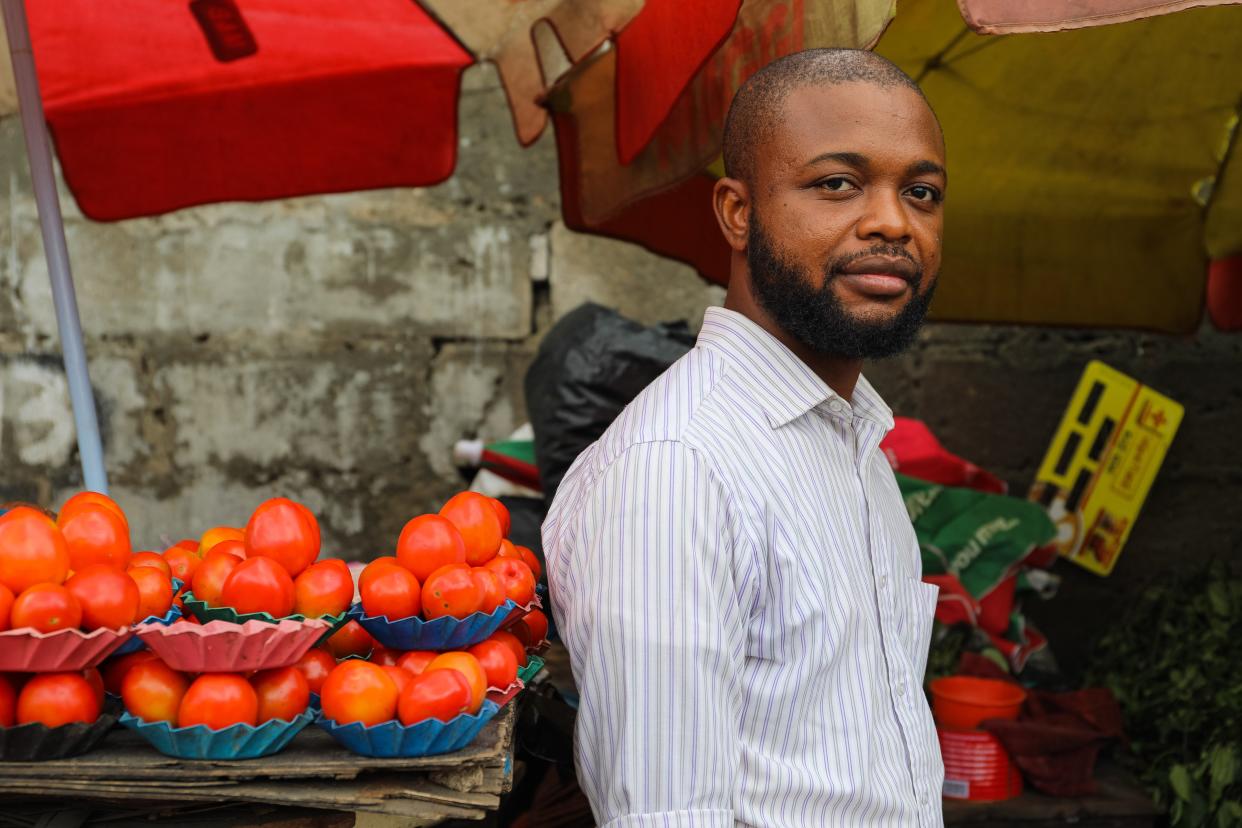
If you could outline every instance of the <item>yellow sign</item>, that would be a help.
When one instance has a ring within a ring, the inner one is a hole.
[[[1185,412],[1181,405],[1100,362],[1092,360],[1086,368],[1038,472],[1029,497],[1045,506],[1057,527],[1056,544],[1061,555],[1098,574],[1107,575],[1112,571]]]

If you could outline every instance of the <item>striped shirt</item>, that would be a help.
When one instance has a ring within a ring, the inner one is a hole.
[[[894,477],[878,445],[893,423],[891,412],[864,377],[847,403],[775,338],[740,313],[708,309],[697,345],[633,401],[606,433],[577,459],[559,489],[543,531],[558,629],[569,650],[580,695],[575,750],[579,779],[599,823],[609,828],[941,826],[940,790],[944,770],[922,683],[938,589],[922,582],[919,548]]]

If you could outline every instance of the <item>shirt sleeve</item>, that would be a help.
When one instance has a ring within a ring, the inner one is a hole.
[[[739,600],[735,567],[737,528],[727,495],[696,452],[673,441],[638,444],[625,451],[567,508],[564,536],[550,539],[550,571],[559,631],[569,650],[580,697],[575,745],[579,779],[600,824],[609,828],[734,827],[733,797],[740,756],[739,681],[745,650],[744,602]]]

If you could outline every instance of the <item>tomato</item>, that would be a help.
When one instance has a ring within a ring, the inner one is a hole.
[[[522,560],[531,570],[536,582],[542,579],[543,571],[543,566],[533,551],[527,547],[523,546],[517,546],[516,548],[520,555]]]
[[[399,699],[400,694],[414,677],[411,673],[394,665],[380,665],[385,672],[394,683],[397,688]]]
[[[316,562],[299,574],[294,581],[294,613],[313,618],[328,615],[339,615],[348,610],[353,600],[354,585],[351,573],[343,561],[333,559]]]
[[[128,526],[124,517],[114,510],[102,505],[87,503],[60,517],[59,524],[67,545],[70,558],[70,568],[76,572],[97,564],[107,565],[123,571],[128,565],[131,555],[131,545]]]
[[[447,615],[458,618],[464,618],[479,609],[482,597],[481,591],[469,567],[463,564],[451,564],[434,571],[423,585],[421,598],[424,617],[429,620]]]
[[[438,515],[423,515],[414,518],[407,523],[401,533],[397,544],[396,559],[422,582],[435,570],[449,564],[466,562],[466,544],[456,526],[449,520]]]
[[[468,652],[476,658],[483,669],[489,687],[504,691],[517,680],[518,663],[513,651],[503,643],[498,641],[484,641],[469,648]]]
[[[171,578],[172,576],[171,567],[161,554],[151,551],[139,551],[132,555],[126,565],[126,570],[138,567],[150,567],[158,569]]]
[[[499,630],[488,637],[487,641],[496,641],[502,643],[513,652],[520,668],[528,663],[526,647],[520,639],[511,632],[504,630]]]
[[[141,621],[153,616],[161,618],[168,613],[171,608],[173,599],[173,585],[169,575],[154,567],[140,566],[129,569],[127,573],[138,588],[140,599],[135,619]]]
[[[11,727],[15,725],[17,691],[10,679],[5,674],[0,674],[0,727]]]
[[[293,578],[314,562],[320,552],[320,530],[317,521],[307,508],[286,498],[272,498],[260,505],[250,518],[245,531],[246,555],[270,558],[280,564]]]
[[[507,537],[511,527],[511,518],[510,513],[506,506],[498,499],[494,498],[489,498],[490,503],[496,513],[500,523],[501,533],[502,538]]]
[[[82,621],[82,607],[77,598],[64,586],[53,584],[36,584],[23,591],[12,605],[11,624],[14,629],[29,627],[43,633],[50,633],[58,630],[78,628]]]
[[[326,679],[337,663],[336,659],[326,650],[316,647],[307,651],[293,666],[302,673],[308,684],[309,692],[319,693]]]
[[[364,589],[368,586],[371,580],[376,577],[382,572],[390,568],[402,568],[395,557],[387,556],[378,558],[367,564],[359,575],[358,584],[358,589],[360,596]]]
[[[61,531],[52,520],[40,512],[29,507],[16,507],[0,516],[0,582],[16,595],[37,583],[61,584],[65,581],[70,565],[68,546]]]
[[[196,554],[197,556],[199,545],[199,541],[191,539],[182,539],[174,544],[174,546],[185,549]]]
[[[495,558],[484,565],[496,575],[505,591],[507,597],[512,600],[520,606],[527,606],[534,598],[536,585],[534,576],[530,568],[520,560],[512,558]]]
[[[428,664],[423,674],[438,670],[454,670],[462,674],[466,678],[471,690],[471,703],[468,709],[471,715],[479,710],[485,697],[488,685],[487,678],[483,668],[475,656],[467,652],[452,651],[440,654]]]
[[[221,592],[228,575],[242,562],[239,558],[224,550],[212,550],[203,559],[192,579],[191,590],[196,598],[205,602],[210,606],[221,606]]]
[[[412,725],[431,718],[446,722],[469,710],[472,698],[470,685],[466,677],[456,670],[438,670],[412,677],[400,695],[398,705],[398,716],[403,725]]]
[[[96,564],[78,571],[64,585],[80,602],[82,610],[81,628],[88,631],[100,628],[114,629],[127,626],[140,619],[136,618],[141,598],[137,585],[129,575],[106,564]]]
[[[214,544],[208,554],[212,551],[217,551],[226,552],[239,560],[246,560],[248,556],[243,542],[239,540],[227,539]]]
[[[366,726],[374,725],[395,718],[398,692],[396,684],[382,667],[365,661],[351,660],[339,664],[329,676],[321,691],[322,712],[325,717],[339,724],[359,722]]]
[[[203,559],[217,544],[227,540],[240,542],[244,541],[244,530],[234,527],[218,526],[207,530],[201,537],[196,548],[198,556]]]
[[[0,584],[0,633],[10,629],[11,624],[10,619],[12,606],[16,598],[7,586]]]
[[[171,668],[157,657],[135,664],[127,671],[121,684],[121,696],[126,710],[131,714],[147,722],[164,721],[178,727],[179,708],[190,686],[189,677]]]
[[[367,586],[361,590],[361,601],[364,612],[372,617],[385,616],[390,620],[399,620],[417,615],[421,609],[421,588],[417,579],[407,570],[399,566],[388,566],[369,580]]]
[[[240,723],[256,726],[258,714],[258,697],[253,687],[241,675],[233,673],[207,673],[199,676],[189,687],[179,705],[177,721],[179,727],[187,727],[201,724],[216,731]]]
[[[197,554],[180,546],[172,546],[163,553],[163,557],[168,566],[171,576],[177,578],[187,585],[191,583],[193,576],[201,562]]]
[[[102,676],[100,672],[97,668],[87,668],[82,671],[83,676],[91,687],[96,697],[102,706],[105,696],[105,688]]]
[[[389,649],[380,645],[377,642],[374,646],[368,660],[375,664],[382,666],[395,666],[402,654],[401,651]]]
[[[439,654],[432,651],[419,651],[408,651],[399,657],[397,662],[397,666],[405,670],[413,675],[418,675],[424,672],[426,668]]]
[[[512,629],[514,634],[528,647],[536,647],[540,645],[546,640],[549,627],[549,622],[547,617],[540,609],[534,608],[515,623]]]
[[[51,728],[75,722],[92,723],[99,717],[102,705],[90,684],[81,673],[73,672],[37,674],[29,679],[18,695],[16,706],[16,721],[18,725],[34,722],[39,722]]]
[[[277,561],[264,557],[254,557],[241,562],[232,570],[224,582],[221,594],[222,604],[233,608],[240,614],[266,612],[277,619],[292,614],[294,603],[294,583],[288,572]]]
[[[495,509],[491,504],[491,498],[476,492],[466,491],[453,496],[441,509],[439,514],[453,523],[461,534],[466,546],[466,562],[472,566],[480,565],[496,556],[502,539],[501,523]]]
[[[124,679],[130,670],[138,664],[158,658],[151,650],[141,650],[117,658],[108,660],[102,670],[103,681],[107,692],[117,695],[121,694]]]
[[[369,655],[375,644],[374,640],[356,620],[351,620],[340,628],[323,644],[329,652],[338,659],[345,658],[352,655],[365,657]]]
[[[309,704],[310,686],[304,674],[295,666],[261,671],[252,678],[251,683],[258,698],[258,723],[274,719],[290,721],[305,712]]]
[[[478,611],[490,614],[507,599],[503,588],[495,573],[483,567],[476,567],[471,570],[471,574],[479,588],[481,597]]]

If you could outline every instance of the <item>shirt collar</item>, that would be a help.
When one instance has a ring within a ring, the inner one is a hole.
[[[892,412],[865,377],[860,376],[854,391],[852,405],[846,402],[788,348],[751,319],[737,312],[719,307],[709,307],[696,344],[721,353],[741,369],[740,379],[754,391],[762,403],[772,428],[778,428],[800,417],[819,406],[836,401],[841,403],[831,408],[876,422],[887,431],[893,428]]]

